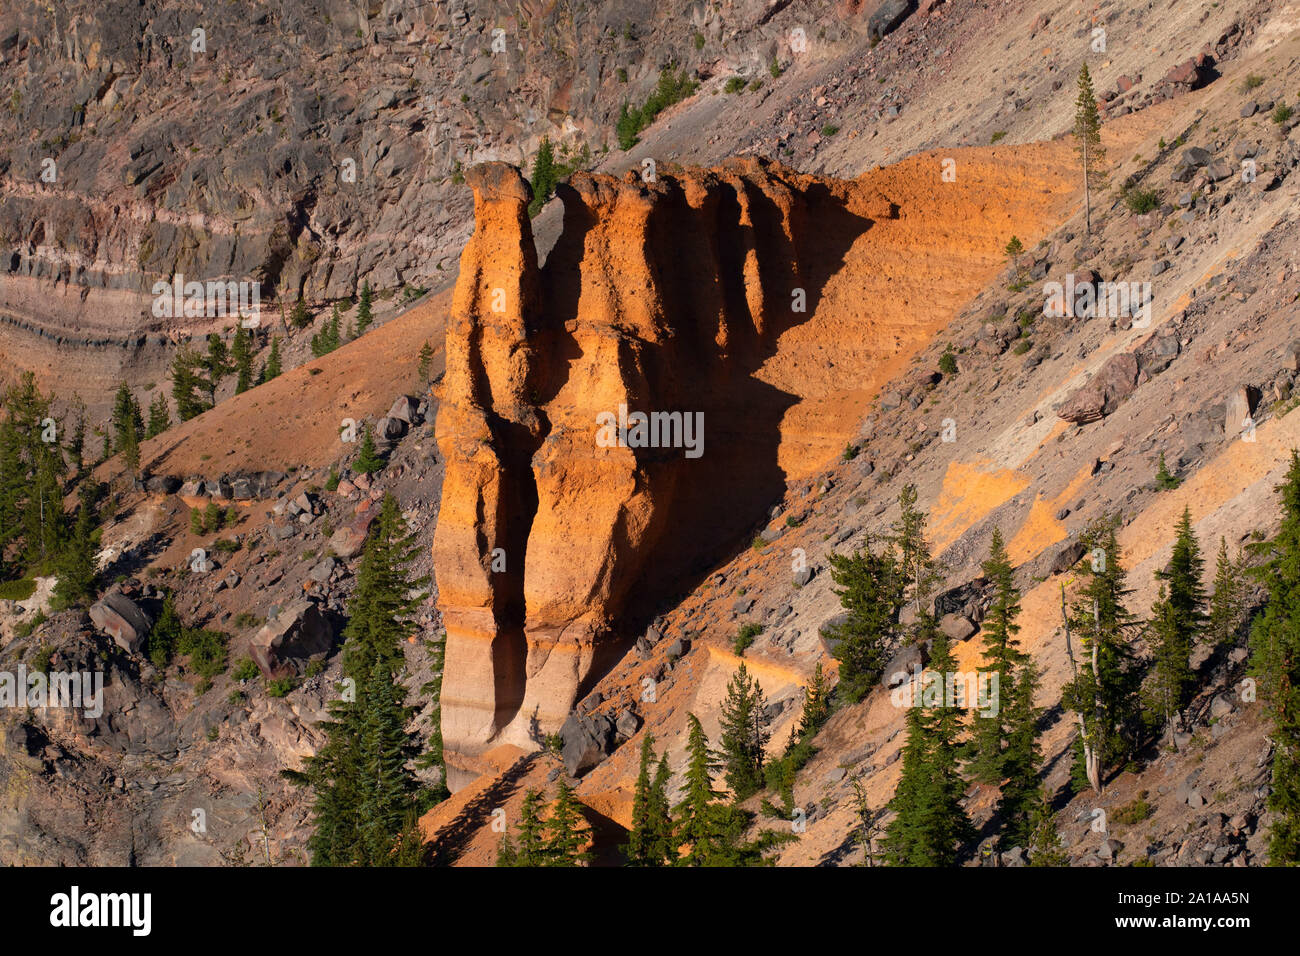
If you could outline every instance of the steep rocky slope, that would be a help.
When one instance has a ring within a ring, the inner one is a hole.
[[[144,445],[153,485],[132,489],[114,460],[97,474],[121,490],[105,536],[107,570],[150,606],[154,576],[178,590],[186,619],[228,629],[238,658],[268,620],[304,597],[338,616],[350,591],[356,558],[326,552],[362,533],[372,494],[393,490],[436,563],[447,636],[444,718],[460,791],[423,821],[441,861],[490,864],[498,838],[491,813],[569,771],[535,742],[568,714],[585,740],[579,791],[609,845],[627,822],[639,735],[651,732],[681,773],[686,713],[698,713],[713,740],[740,624],[765,625],[744,659],[773,702],[774,740],[784,740],[813,666],[829,662],[818,632],[838,611],[825,559],[887,529],[902,484],[916,483],[951,588],[974,580],[994,524],[1007,534],[1025,598],[1024,639],[1044,668],[1043,704],[1054,705],[1067,668],[1059,638],[1060,556],[1089,517],[1121,509],[1136,612],[1148,610],[1177,512],[1190,503],[1203,544],[1239,543],[1275,515],[1271,489],[1298,426],[1289,411],[1295,338],[1296,131],[1260,107],[1295,98],[1295,3],[1078,9],[1059,2],[947,3],[921,7],[874,47],[866,35],[875,5],[743,4],[656,9],[502,8],[500,21],[534,39],[486,74],[496,12],[396,3],[301,14],[260,3],[227,55],[249,59],[224,85],[219,59],[204,84],[173,84],[186,25],[173,3],[138,8],[166,29],[126,26],[116,42],[137,106],[85,102],[98,131],[71,143],[76,80],[104,76],[104,23],[78,5],[13,7],[28,25],[0,32],[0,70],[49,92],[46,113],[27,92],[0,176],[8,262],[0,311],[65,343],[5,326],[0,344],[12,367],[34,366],[65,395],[80,381],[158,383],[171,343],[208,327],[138,318],[145,281],[177,267],[218,269],[205,254],[224,235],[250,270],[316,302],[354,292],[357,280],[444,288],[474,214],[456,162],[479,188],[479,227],[455,295],[442,290],[348,346],[238,397]],[[78,618],[56,617],[15,638],[34,608],[0,608],[5,659],[107,660],[122,705],[103,727],[70,726],[55,712],[4,715],[2,859],[36,862],[301,861],[307,798],[277,778],[309,751],[338,660],[278,698],[263,679],[219,678],[209,690],[182,668],[160,674]],[[1242,648],[1198,655],[1203,690],[1185,753],[1156,755],[1060,816],[1077,862],[1258,862],[1264,725],[1234,694]],[[834,716],[794,789],[809,824],[781,863],[857,862],[855,776],[878,812],[897,780],[902,715],[883,692]],[[596,155],[603,175],[578,176],[529,224],[516,177],[498,166],[470,175],[473,158],[525,161],[543,131],[574,144],[609,129],[622,98],[641,103],[670,55],[700,72],[700,93],[665,112],[631,151]],[[424,398],[415,355],[447,333],[447,379],[372,488],[358,488],[337,432],[343,418],[376,422],[401,392]],[[631,407],[706,412],[707,490],[690,487],[693,460],[595,447],[595,413]],[[1099,235],[1083,240],[1068,142],[1073,75],[1086,54],[1105,97],[1112,186],[1094,208]],[[1094,271],[1103,279],[1152,279],[1152,326],[1043,318],[1042,283]],[[228,134],[247,145],[251,226],[237,228],[173,185],[192,162],[222,173],[214,136],[229,105]],[[393,175],[359,177],[354,204],[316,144],[270,180],[264,158],[281,154],[244,115],[253,92],[271,89],[259,122],[290,141],[336,136],[348,156],[366,143],[377,168],[398,145]],[[327,81],[356,101],[394,86],[392,104],[303,128],[279,99]],[[204,110],[139,184],[110,182],[139,135],[205,97]],[[451,147],[427,160],[419,112],[426,58],[453,65],[433,78]],[[422,608],[408,653],[411,687],[432,676],[444,621],[432,603]],[[25,179],[62,130],[75,198]],[[1125,806],[1144,791],[1156,810],[1141,824],[1115,824],[1107,858],[1091,811]],[[240,512],[231,533],[192,534],[188,508],[215,494]],[[1054,709],[1044,721],[1050,787],[1063,783],[1069,723]],[[1000,251],[1013,231],[1025,241],[1033,283],[1014,291]],[[231,477],[280,471],[271,497],[227,502]],[[744,240],[746,215],[779,208],[778,250]],[[146,270],[137,261],[146,238],[181,217],[186,233]],[[1127,178],[1159,194],[1159,209],[1130,215],[1117,193]],[[1224,428],[1241,391],[1255,419],[1252,443]],[[739,410],[757,395],[766,423],[755,457]],[[782,310],[795,277],[811,275],[806,317]],[[699,225],[703,207],[740,245],[710,248]],[[1058,414],[1105,383],[1101,418]],[[1160,452],[1185,482],[1174,492],[1149,487]],[[215,577],[187,573],[195,546],[218,556]],[[996,795],[974,786],[969,807],[985,825]],[[132,276],[122,288],[81,281],[98,270]],[[102,228],[56,229],[98,207]],[[1219,175],[1256,158],[1257,183]],[[657,184],[621,179],[655,158]],[[1096,26],[1109,30],[1105,59],[1087,49]],[[210,807],[206,835],[189,829],[194,807]],[[956,376],[936,371],[948,344],[958,356]],[[806,51],[794,54],[790,30],[808,22]],[[492,542],[504,544],[506,573],[492,574]],[[323,219],[292,198],[309,187]],[[743,93],[722,92],[733,74],[749,80]],[[501,483],[527,507],[509,513]]]

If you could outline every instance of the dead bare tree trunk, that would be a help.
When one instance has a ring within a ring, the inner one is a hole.
[[[1100,763],[1092,743],[1082,711],[1075,711],[1080,733],[1080,738],[1084,753],[1086,775],[1089,783],[1096,792],[1101,793],[1100,774]],[[1078,679],[1078,668],[1072,646],[1065,589],[1064,583],[1061,587],[1061,602],[1067,653],[1076,684]],[[1095,676],[1097,665],[1097,654],[1096,641],[1093,641],[1092,669]],[[1094,618],[1096,615],[1096,606],[1094,601]],[[1096,721],[1094,717],[1094,731]]]
[[[1086,134],[1082,139],[1082,160],[1085,191],[1085,229],[1086,235],[1091,236],[1090,196],[1089,156],[1088,145],[1088,138]]]

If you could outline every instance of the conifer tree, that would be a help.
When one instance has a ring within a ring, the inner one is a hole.
[[[327,341],[330,351],[337,349],[342,343],[340,336],[340,315],[337,303],[333,306],[330,320],[327,329],[328,338]]]
[[[64,495],[63,480],[67,467],[59,439],[60,423],[50,414],[54,396],[45,396],[36,385],[34,373],[24,372],[17,383],[6,391],[3,398],[4,417],[0,424],[0,563],[7,556],[26,568],[43,567],[58,556],[69,531],[62,504]]]
[[[1155,651],[1155,664],[1148,692],[1153,712],[1172,733],[1175,718],[1188,702],[1193,685],[1189,654],[1205,623],[1205,594],[1201,579],[1204,563],[1192,528],[1190,510],[1186,506],[1176,529],[1176,536],[1168,566],[1156,575],[1161,582],[1159,597],[1154,606],[1148,631]]]
[[[1222,536],[1217,557],[1214,586],[1206,628],[1206,636],[1212,644],[1221,646],[1234,644],[1239,636],[1245,614],[1245,598],[1242,577],[1243,563],[1240,556],[1236,562],[1229,558],[1226,541]]]
[[[365,280],[360,294],[355,329],[355,336],[359,337],[366,332],[372,321],[372,306],[373,294],[369,282]]]
[[[562,776],[557,787],[557,797],[546,823],[547,836],[544,849],[547,865],[567,867],[579,866],[589,861],[592,855],[585,849],[590,837],[590,828],[586,823],[572,789]]]
[[[362,556],[344,634],[343,675],[355,681],[355,701],[337,700],[330,705],[331,720],[322,723],[328,737],[325,745],[293,779],[313,786],[316,827],[309,844],[314,865],[392,865],[402,861],[398,851],[407,818],[416,803],[416,782],[407,764],[414,755],[415,734],[407,730],[413,710],[404,705],[406,690],[399,677],[405,662],[401,647],[427,577],[411,581],[408,570],[418,548],[401,515],[393,495],[386,495]]]
[[[377,452],[369,424],[367,424],[364,429],[362,442],[355,460],[351,466],[356,472],[369,475],[379,471],[385,466],[385,460]]]
[[[701,724],[693,713],[688,715],[688,759],[685,774],[685,795],[677,810],[674,839],[689,847],[680,860],[681,865],[702,865],[716,854],[718,839],[716,817],[712,808],[723,794],[713,789],[712,774],[721,766],[716,756],[710,749]]]
[[[144,431],[144,426],[139,405],[127,384],[123,381],[116,392],[111,418],[115,447],[120,451],[125,449],[128,428],[133,428],[136,441]]]
[[[211,387],[198,373],[197,369],[205,367],[205,359],[188,345],[179,350],[173,360],[171,368],[172,392],[179,420],[184,422],[207,410],[208,406],[200,395],[200,389],[211,391]]]
[[[727,695],[722,705],[721,720],[722,733],[721,744],[725,779],[736,801],[740,802],[762,789],[765,746],[770,736],[767,726],[768,720],[764,713],[765,701],[760,687],[750,676],[743,660],[727,686]]]
[[[1074,778],[1075,786],[1091,786],[1099,791],[1106,772],[1131,755],[1135,738],[1134,725],[1139,712],[1137,694],[1140,678],[1130,634],[1134,619],[1123,603],[1128,593],[1116,532],[1118,518],[1105,515],[1091,523],[1080,537],[1091,555],[1081,566],[1086,580],[1066,618],[1066,641],[1075,676],[1063,689],[1062,704],[1081,718],[1082,727]]]
[[[535,789],[530,789],[526,792],[522,805],[518,834],[519,838],[514,865],[524,867],[536,867],[545,865],[547,858],[545,843],[545,826],[541,819],[542,793]]]
[[[83,476],[86,464],[85,453],[86,423],[86,405],[79,395],[75,395],[71,404],[71,409],[76,412],[76,422],[70,434],[67,446],[68,453],[75,468],[75,475],[78,480]]]
[[[1021,628],[1016,621],[1020,611],[1019,592],[1014,584],[1013,571],[999,528],[994,528],[989,556],[982,566],[984,575],[994,587],[994,597],[983,623],[983,652],[985,667],[997,676],[999,692],[1009,694],[1027,657],[1020,650],[1015,636]],[[999,784],[1005,775],[1003,745],[1010,735],[1011,716],[1006,707],[999,706],[994,714],[976,713],[973,719],[972,738],[974,753],[970,769],[974,778],[988,784]]]
[[[831,579],[840,588],[835,591],[847,613],[844,623],[826,630],[827,637],[836,641],[833,654],[840,663],[837,693],[846,703],[854,703],[862,699],[879,681],[885,665],[885,653],[898,633],[901,604],[900,580],[892,544],[880,555],[873,554],[869,540],[860,551],[848,556],[830,553]]]
[[[222,337],[216,333],[210,333],[207,339],[207,354],[203,361],[203,366],[207,374],[206,384],[208,388],[209,402],[209,408],[216,405],[216,391],[223,379],[235,370],[234,365],[230,361],[227,347]]]
[[[357,804],[362,839],[368,861],[373,865],[388,865],[392,863],[396,838],[402,833],[406,817],[412,808],[415,780],[406,763],[415,755],[414,736],[405,730],[414,710],[404,705],[405,689],[398,681],[390,661],[376,656],[368,680],[359,689],[358,702],[361,706],[360,769]]]
[[[665,794],[657,792],[659,781],[652,778],[651,769],[654,762],[653,738],[648,732],[642,739],[639,769],[634,788],[631,826],[625,852],[629,865],[638,866],[663,866],[667,861],[667,837],[671,826]],[[666,788],[666,763],[663,783]]]
[[[1018,280],[1021,272],[1019,258],[1024,252],[1024,245],[1018,237],[1013,235],[1004,248],[1004,254],[1011,261],[1014,273]]]
[[[261,382],[267,382],[279,376],[282,371],[278,336],[273,336],[270,345],[270,351],[260,377]]]
[[[915,485],[907,484],[899,494],[900,517],[892,526],[893,543],[898,555],[898,573],[903,593],[898,601],[900,606],[911,603],[918,615],[929,597],[936,576],[935,563],[931,557],[925,534],[926,515],[915,506],[918,498]]]
[[[138,472],[140,461],[140,452],[137,425],[134,417],[127,419],[121,440],[120,447],[123,457],[123,462],[128,472],[134,475]]]
[[[1002,780],[998,811],[1002,824],[1001,844],[1005,847],[1026,846],[1032,838],[1034,813],[1040,801],[1042,791],[1038,778],[1041,751],[1038,742],[1038,722],[1040,711],[1034,706],[1034,697],[1038,684],[1038,671],[1033,659],[1026,655],[1014,671],[1014,683],[1001,695],[1007,715],[1007,746],[1002,755]]]
[[[183,626],[175,607],[174,594],[170,590],[165,593],[161,610],[157,621],[147,636],[147,648],[150,659],[156,668],[162,670],[169,664],[181,641]]]
[[[1294,866],[1300,863],[1300,454],[1293,449],[1285,480],[1278,488],[1283,515],[1278,533],[1272,540],[1255,549],[1269,556],[1253,573],[1268,591],[1267,603],[1253,625],[1250,638],[1251,672],[1258,679],[1262,698],[1267,702],[1273,725],[1271,737],[1274,742],[1271,786],[1268,801],[1271,817],[1269,840],[1269,864],[1273,866]]]
[[[799,738],[810,737],[816,733],[830,716],[830,689],[824,675],[822,663],[820,661],[816,664],[811,682],[804,690],[802,711],[797,730]]]
[[[763,831],[752,841],[744,838],[754,816],[731,803],[719,802],[722,795],[713,789],[712,775],[720,766],[717,756],[711,751],[699,721],[694,714],[688,714],[687,767],[685,773],[685,795],[674,813],[674,829],[668,854],[675,865],[723,867],[769,865],[771,861],[764,856],[768,850],[795,838],[793,833]],[[661,770],[666,781],[666,764],[661,761]]]
[[[236,382],[235,393],[239,395],[253,386],[252,361],[253,348],[251,331],[241,326],[236,329],[231,351],[231,355],[235,373],[237,377]]]
[[[290,314],[290,323],[293,328],[301,330],[309,326],[312,320],[311,315],[306,305],[303,297],[299,295]]]
[[[59,605],[65,607],[93,596],[98,572],[96,558],[96,539],[95,532],[98,521],[96,510],[97,488],[90,482],[84,482],[79,493],[79,507],[70,538],[58,562],[55,595]]]
[[[1047,794],[1041,790],[1038,795],[1039,800],[1033,815],[1029,849],[1030,867],[1061,867],[1069,865],[1069,856],[1064,850]]]
[[[430,342],[426,340],[420,350],[417,371],[421,382],[426,384],[430,381],[433,355],[434,353]]]
[[[497,868],[518,866],[518,853],[508,832],[503,835],[498,847],[495,863]]]
[[[906,714],[907,738],[903,751],[901,777],[887,809],[894,813],[881,844],[887,864],[893,866],[955,866],[963,844],[974,838],[975,831],[960,801],[965,789],[959,770],[959,737],[962,725],[961,712],[945,691],[946,676],[956,671],[947,636],[938,628],[929,612],[924,610],[918,622],[918,638],[931,642],[930,680],[938,679],[944,698],[940,704],[913,703]],[[926,673],[917,678],[926,681]]]
[[[674,863],[676,851],[680,845],[674,839],[674,830],[668,789],[671,778],[671,772],[666,751],[660,755],[650,790],[649,797],[648,816],[651,838],[648,844],[649,853],[661,859],[667,864]]]
[[[1087,235],[1091,235],[1091,191],[1103,183],[1104,150],[1101,145],[1100,125],[1101,121],[1095,92],[1086,62],[1082,66],[1078,79],[1075,118],[1073,133],[1080,158],[1085,190],[1085,226]]]
[[[532,198],[528,207],[529,216],[534,217],[539,213],[546,202],[551,196],[560,177],[555,161],[552,147],[548,137],[543,136],[534,161],[531,183]]]
[[[155,437],[165,431],[170,425],[170,413],[165,395],[159,392],[151,402],[149,409],[149,418],[146,428],[145,435],[146,439]]]

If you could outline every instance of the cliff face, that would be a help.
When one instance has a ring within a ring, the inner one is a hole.
[[[909,296],[941,271],[974,276],[996,265],[1005,222],[973,210],[957,231],[930,220],[908,225],[898,203],[876,187],[899,184],[899,172],[846,183],[804,175],[767,160],[743,157],[711,170],[662,167],[653,181],[580,173],[558,191],[564,209],[562,234],[540,267],[527,214],[528,187],[514,167],[492,163],[471,169],[477,228],[463,255],[448,328],[447,367],[436,431],[447,470],[434,548],[439,600],[448,634],[443,700],[443,737],[452,764],[500,741],[524,745],[555,729],[665,599],[681,593],[727,549],[742,541],[791,477],[828,460],[852,433],[857,417],[825,414],[838,398],[861,391],[926,339],[932,323],[943,323],[957,292],[931,289],[932,312],[920,317]],[[944,255],[899,281],[898,262]],[[969,190],[982,190],[974,159]]]

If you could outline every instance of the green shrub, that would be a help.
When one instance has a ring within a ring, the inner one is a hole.
[[[293,677],[285,677],[267,682],[267,690],[268,696],[275,698],[283,698],[293,691],[297,685],[297,679]]]
[[[50,645],[46,644],[42,644],[32,657],[28,665],[28,669],[33,672],[38,672],[44,674],[48,673],[50,665],[54,652],[54,648]]]
[[[178,654],[188,656],[188,670],[199,675],[208,681],[225,670],[227,661],[227,636],[221,632],[209,629],[184,628],[176,649]]]
[[[745,88],[746,82],[744,79],[738,76],[733,76],[728,79],[724,86],[724,92],[728,94],[738,93]]]
[[[1022,355],[1029,351],[1033,344],[1031,339],[1026,338],[1022,338],[1013,349],[1014,354],[1018,355]]]
[[[1151,190],[1130,189],[1123,189],[1123,199],[1129,211],[1135,214],[1143,214],[1148,213],[1158,208],[1160,204],[1160,196],[1158,192]]]
[[[1263,85],[1265,79],[1262,75],[1251,73],[1246,76],[1241,85],[1241,92],[1245,93],[1255,89]]]
[[[22,578],[15,580],[0,582],[0,599],[19,601],[25,600],[33,595],[36,589],[36,581],[31,578]]]
[[[1112,814],[1112,820],[1117,823],[1129,825],[1141,822],[1151,817],[1156,809],[1145,799],[1147,791],[1142,791],[1134,800],[1123,806],[1116,809]]]
[[[698,32],[694,34],[693,40],[694,48],[697,50],[701,50],[705,45],[705,37],[700,33]]]
[[[757,636],[763,632],[763,625],[756,622],[748,622],[742,625],[733,644],[733,651],[741,657],[747,649],[752,646]]]
[[[242,657],[236,663],[232,672],[233,679],[237,681],[246,681],[256,679],[260,674],[260,670],[254,661],[250,658],[246,657]]]
[[[1007,131],[997,131],[992,134],[990,142],[992,143],[996,143],[1003,139],[1007,135]]]
[[[958,370],[956,358],[949,344],[940,358],[938,364],[941,372],[947,376],[955,376]]]
[[[832,124],[827,124],[822,127],[820,133],[824,137],[833,137],[839,132],[840,128],[838,125]]]
[[[1278,104],[1271,114],[1271,118],[1274,123],[1280,125],[1285,123],[1290,120],[1294,112],[1292,107],[1282,104]]]

